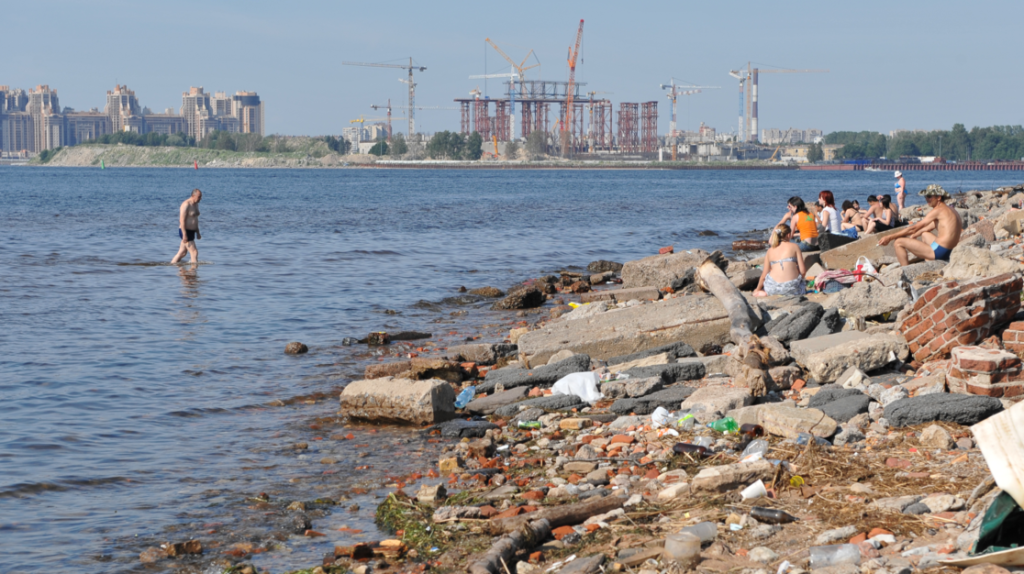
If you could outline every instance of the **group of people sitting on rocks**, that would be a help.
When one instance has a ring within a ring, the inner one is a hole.
[[[795,196],[789,199],[787,213],[771,232],[759,282],[754,292],[754,296],[783,295],[803,295],[806,291],[806,273],[803,252],[818,250],[819,232],[857,237],[857,232],[878,233],[900,227],[905,229],[885,235],[878,240],[878,245],[883,246],[893,243],[897,259],[902,266],[908,265],[911,254],[923,260],[949,260],[952,249],[958,244],[963,225],[959,214],[945,203],[951,196],[940,186],[932,184],[920,192],[932,210],[918,222],[911,225],[901,221],[889,195],[868,197],[869,210],[861,210],[858,202],[844,201],[841,214],[837,212],[833,193],[828,190],[821,191],[813,215],[802,199]]]

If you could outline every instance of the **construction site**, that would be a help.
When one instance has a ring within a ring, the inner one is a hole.
[[[829,70],[803,69],[763,69],[747,64],[746,68],[727,72],[739,83],[739,109],[737,129],[731,133],[721,133],[702,124],[696,132],[679,130],[677,120],[677,100],[721,87],[683,82],[673,78],[666,84],[651,84],[662,89],[669,102],[671,118],[668,133],[659,134],[659,100],[614,103],[604,95],[611,92],[588,89],[586,82],[575,81],[584,29],[584,20],[580,20],[573,44],[569,46],[567,61],[568,79],[556,80],[527,78],[527,71],[539,66],[539,62],[528,65],[533,49],[518,63],[488,37],[485,41],[509,66],[508,72],[469,76],[469,79],[501,79],[499,97],[486,96],[477,86],[465,97],[452,98],[456,106],[416,106],[414,72],[423,72],[428,68],[415,63],[411,56],[406,63],[341,62],[345,65],[400,69],[407,72],[407,78],[399,79],[408,86],[408,105],[372,104],[373,110],[386,110],[386,115],[375,118],[359,117],[351,122],[360,124],[358,141],[352,141],[361,150],[384,138],[391,143],[393,121],[408,121],[407,142],[423,141],[422,135],[416,133],[415,118],[417,110],[459,110],[459,133],[467,136],[476,131],[485,143],[485,157],[500,159],[508,142],[532,144],[533,149],[541,147],[546,155],[579,160],[605,159],[624,160],[672,160],[712,162],[752,160],[783,161],[782,146],[763,146],[758,137],[758,86],[760,73],[823,73]],[[405,117],[393,116],[392,109],[407,113]],[[791,139],[789,130],[775,139]],[[346,133],[355,135],[358,131],[351,127]],[[374,131],[365,122],[376,122]]]

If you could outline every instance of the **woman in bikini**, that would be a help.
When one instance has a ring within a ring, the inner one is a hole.
[[[805,276],[806,272],[805,265],[800,248],[789,240],[791,233],[789,226],[781,224],[773,229],[769,242],[769,248],[766,253],[761,276],[758,285],[754,292],[754,296],[783,295],[803,295],[806,291]]]
[[[876,218],[871,220],[868,225],[867,233],[877,233],[889,230],[897,226],[895,212],[890,207],[890,198],[887,196],[883,196],[878,204],[879,206],[879,214]]]
[[[843,231],[853,229],[859,231],[864,231],[864,220],[859,210],[852,201],[847,200],[842,203],[842,218],[841,227]]]

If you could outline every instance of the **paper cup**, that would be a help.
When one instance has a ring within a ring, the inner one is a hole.
[[[742,498],[745,500],[760,498],[766,496],[767,492],[764,484],[762,480],[759,480],[746,488],[741,493]]]

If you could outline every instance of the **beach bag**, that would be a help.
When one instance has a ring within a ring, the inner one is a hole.
[[[862,282],[864,275],[873,276],[876,274],[876,270],[870,260],[865,256],[860,256],[856,262],[854,273],[857,282]]]

